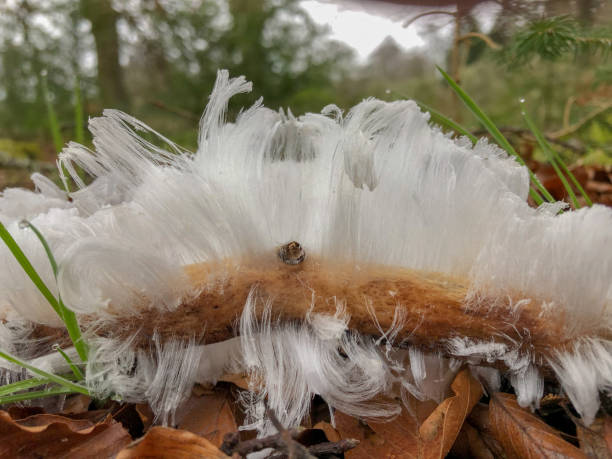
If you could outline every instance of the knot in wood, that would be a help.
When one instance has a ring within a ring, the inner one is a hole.
[[[296,265],[302,262],[305,258],[305,251],[299,243],[295,241],[290,242],[280,247],[278,254],[280,259],[286,264],[292,265]]]

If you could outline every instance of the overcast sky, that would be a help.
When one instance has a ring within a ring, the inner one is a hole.
[[[403,22],[421,12],[427,11],[431,8],[417,8],[408,6],[371,1],[345,0],[328,1],[322,0],[304,0],[300,4],[311,16],[317,24],[326,25],[330,27],[333,38],[345,42],[356,50],[360,59],[364,60],[387,36],[393,37],[399,45],[407,49],[425,45],[424,26],[433,23],[440,28],[439,32],[450,37],[452,30],[452,18],[447,15],[428,16],[418,20],[407,28],[402,27]],[[492,2],[479,5],[476,15],[481,26],[485,32],[492,26],[496,15],[499,11],[499,5]],[[447,10],[454,11],[454,7]]]

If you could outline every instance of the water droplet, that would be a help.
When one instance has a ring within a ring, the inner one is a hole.
[[[57,351],[60,347],[57,343],[52,345],[52,350]]]
[[[523,104],[527,101],[526,100],[524,97],[521,97],[519,100],[520,103]]]
[[[391,94],[391,90],[390,89],[386,89],[385,92],[387,94]]]
[[[29,227],[29,222],[26,220],[21,220],[18,225],[20,229],[25,229]]]

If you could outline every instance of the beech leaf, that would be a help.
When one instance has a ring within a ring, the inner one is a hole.
[[[94,423],[87,419],[72,419],[64,416],[49,414],[36,414],[23,419],[14,420],[7,411],[0,411],[0,457],[22,458],[43,457],[111,457],[131,442],[131,437],[121,424],[113,420],[109,414],[100,423]]]
[[[610,416],[606,416],[604,422],[604,436],[608,449],[609,453],[612,454],[612,419]]]
[[[520,407],[516,401],[516,397],[510,394],[496,393],[491,397],[489,411],[491,432],[502,445],[508,457],[533,458],[557,458],[561,457],[576,458],[586,458],[587,456],[576,447],[562,439],[558,432],[528,411]]]
[[[191,432],[204,437],[217,447],[221,446],[225,434],[237,431],[238,427],[231,406],[235,403],[230,391],[224,388],[217,387],[208,394],[197,396],[192,395],[182,406],[176,414],[177,424],[177,428]]]
[[[153,427],[148,431],[146,435],[119,452],[116,459],[134,459],[146,457],[151,459],[158,458],[168,458],[177,459],[198,458],[225,459],[229,458],[208,440],[193,433],[187,431],[163,427]]]
[[[393,457],[416,458],[418,453],[418,445],[416,436],[417,428],[416,421],[408,415],[405,411],[391,422],[385,424],[384,434],[380,435],[365,423],[358,419],[337,411],[335,415],[336,429],[343,439],[354,438],[360,442],[357,447],[344,453],[346,459],[368,459],[376,457]]]
[[[466,418],[470,413],[475,404],[479,401],[482,395],[482,388],[480,383],[472,377],[467,369],[463,369],[456,376],[451,386],[455,396],[445,399],[424,422],[419,429],[419,435],[423,443],[423,458],[443,458],[448,454],[460,431]]]
[[[388,422],[378,422],[370,421],[366,424],[343,413],[335,412],[336,427],[342,438],[354,438],[360,441],[360,445],[344,454],[348,458],[391,457],[414,458],[444,458],[450,450],[468,414],[481,397],[482,391],[481,384],[469,374],[468,370],[464,369],[458,373],[451,386],[455,395],[446,399],[432,410],[432,402],[420,402],[410,397],[412,415],[405,408],[398,417]],[[421,424],[422,412],[429,414]]]
[[[314,425],[312,429],[319,429],[324,432],[326,437],[329,442],[337,442],[341,440],[341,437],[338,431],[330,424],[326,422],[322,421]]]
[[[587,427],[580,425],[576,425],[577,436],[580,444],[580,449],[589,457],[601,459],[612,459],[612,456],[608,449],[604,435],[605,420],[601,418],[595,420],[591,425]]]

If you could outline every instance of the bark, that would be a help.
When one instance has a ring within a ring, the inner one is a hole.
[[[257,299],[257,318],[261,317],[265,302],[270,304],[273,320],[302,322],[309,312],[334,315],[338,304],[342,303],[350,317],[349,328],[366,335],[379,336],[392,326],[397,306],[403,307],[406,313],[405,322],[395,340],[395,345],[408,343],[426,350],[446,352],[446,341],[457,336],[479,341],[504,343],[513,349],[519,342],[524,351],[532,352],[537,363],[545,363],[544,358],[571,345],[577,337],[567,333],[566,320],[561,309],[544,313],[539,306],[545,298],[536,298],[516,311],[511,307],[520,299],[530,298],[523,293],[500,297],[478,297],[477,304],[467,302],[470,285],[467,279],[443,274],[376,265],[334,264],[311,257],[297,265],[286,265],[274,254],[238,263],[234,261],[190,265],[184,269],[199,294],[170,311],[143,308],[140,312],[99,322],[97,317],[80,317],[81,324],[96,321],[96,333],[101,336],[132,340],[134,347],[149,348],[154,333],[158,333],[162,341],[175,339],[184,340],[195,338],[197,344],[208,344],[223,341],[236,336],[238,319],[250,294]],[[62,331],[41,326],[36,328],[33,337],[57,340]],[[593,330],[593,336],[609,339],[605,332]]]
[[[123,80],[123,72],[119,60],[119,39],[117,29],[118,14],[112,7],[110,0],[81,0],[81,6],[83,14],[91,23],[92,33],[95,40],[98,65],[98,82],[101,98],[105,106],[115,107],[126,109],[130,106]]]
[[[332,265],[312,257],[297,265],[286,265],[272,255],[242,263],[207,263],[188,266],[184,269],[200,294],[171,311],[147,310],[131,317],[124,317],[109,325],[100,333],[124,339],[136,335],[135,346],[149,346],[150,338],[155,331],[164,339],[188,339],[194,337],[200,343],[220,342],[236,335],[235,325],[251,292],[258,298],[257,315],[261,316],[265,302],[269,300],[273,317],[286,321],[303,321],[309,311],[333,315],[339,302],[344,304],[350,317],[349,327],[366,335],[380,336],[381,332],[374,319],[373,314],[384,332],[391,326],[397,305],[401,305],[406,310],[406,322],[397,337],[396,345],[404,341],[429,349],[443,349],[445,341],[457,335],[477,340],[502,342],[511,345],[520,342],[541,357],[569,342],[574,337],[566,336],[562,313],[541,314],[540,301],[533,301],[518,311],[513,311],[510,305],[526,296],[518,293],[513,298],[479,298],[478,303],[466,308],[469,285],[467,279],[394,267],[347,264]]]

